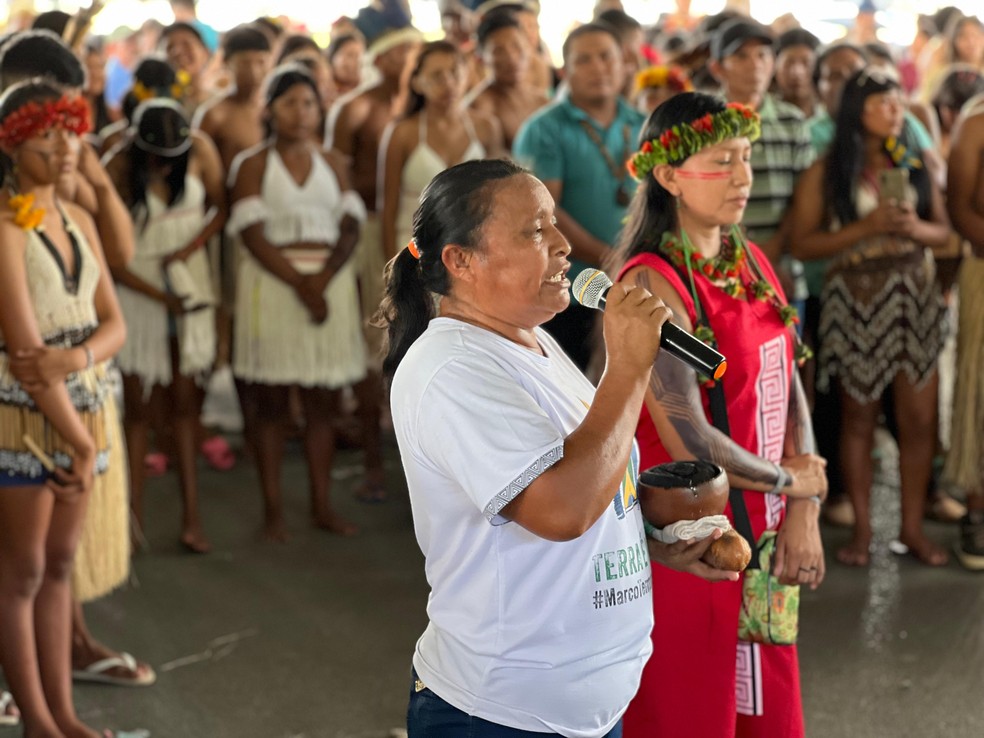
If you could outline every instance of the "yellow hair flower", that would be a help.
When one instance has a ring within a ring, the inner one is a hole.
[[[131,91],[134,96],[139,102],[143,102],[154,97],[154,92],[141,82],[137,80],[131,89]]]
[[[693,87],[685,71],[678,66],[656,65],[642,70],[637,73],[635,80],[635,91],[639,92],[649,88],[669,88],[675,92],[691,91]]]
[[[32,193],[15,195],[9,198],[8,202],[8,206],[15,212],[14,221],[17,226],[25,230],[32,230],[38,228],[43,221],[45,213],[44,208],[34,208],[35,197]]]

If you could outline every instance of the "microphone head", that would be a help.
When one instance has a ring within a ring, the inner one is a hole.
[[[574,298],[578,303],[588,308],[599,309],[604,295],[613,284],[610,278],[602,271],[595,269],[584,269],[577,277],[572,284],[571,291]]]

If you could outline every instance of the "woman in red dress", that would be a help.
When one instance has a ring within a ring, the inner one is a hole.
[[[698,93],[681,93],[656,109],[643,132],[641,149],[628,163],[640,183],[617,255],[621,281],[645,287],[669,305],[679,326],[717,347],[728,359],[728,373],[721,379],[731,436],[717,429],[710,414],[711,381],[662,352],[655,362],[637,434],[644,468],[672,460],[701,458],[725,468],[732,487],[741,491],[756,542],[765,531],[778,531],[772,569],[782,583],[818,586],[824,577],[824,557],[817,524],[820,499],[826,492],[825,462],[816,455],[809,413],[795,367],[798,345],[794,328],[795,310],[789,308],[766,257],[738,231],[751,186],[750,143],[759,133],[758,116],[750,109]],[[653,564],[654,655],[644,671],[640,690],[625,716],[625,738],[657,736],[740,736],[796,738],[804,733],[796,645],[761,645],[738,641],[741,582],[712,583]]]

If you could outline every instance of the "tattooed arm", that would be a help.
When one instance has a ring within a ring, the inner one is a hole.
[[[784,457],[791,457],[816,453],[816,444],[812,426],[807,398],[798,372],[794,371],[791,396],[789,407],[784,447]]]
[[[790,499],[787,504],[786,516],[779,530],[773,562],[773,573],[780,577],[782,583],[808,585],[815,590],[825,578],[825,566],[823,548],[818,526],[819,506],[809,499]],[[790,464],[799,459],[819,457],[813,456],[816,446],[806,398],[798,372],[794,372],[792,394],[789,407],[783,464]],[[822,479],[818,479],[817,496],[824,496],[827,488],[825,470],[821,469]]]
[[[657,355],[646,396],[646,404],[662,442],[674,459],[704,459],[721,466],[728,474],[730,484],[736,488],[768,492],[779,486],[784,494],[794,497],[809,497],[822,492],[817,477],[817,468],[822,472],[822,460],[805,450],[784,460],[781,467],[744,449],[714,427],[705,416],[695,371],[683,363],[662,353]],[[673,310],[675,323],[688,332],[694,330],[679,294],[664,277],[645,266],[628,271],[622,281],[643,287],[659,297]],[[806,429],[798,427],[799,443],[813,442],[806,417]],[[797,417],[801,411],[797,402]]]

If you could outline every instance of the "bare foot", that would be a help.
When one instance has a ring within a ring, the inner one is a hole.
[[[347,521],[338,514],[332,511],[328,511],[315,515],[312,520],[312,523],[315,527],[340,536],[349,537],[356,535],[359,531],[357,526]]]
[[[868,566],[870,562],[870,537],[858,537],[856,536],[848,545],[843,547],[837,551],[836,557],[839,562],[847,566],[860,567]]]
[[[908,554],[915,558],[919,562],[932,567],[942,567],[948,563],[949,559],[947,551],[925,536],[921,534],[917,536],[910,536],[900,535],[898,540],[908,548]]]
[[[185,529],[181,536],[180,541],[182,545],[188,552],[198,554],[205,554],[210,552],[211,546],[200,526],[192,526]]]
[[[387,501],[387,493],[384,484],[378,481],[366,480],[363,484],[358,487],[355,493],[355,498],[361,502],[368,504],[377,504]]]
[[[290,538],[284,520],[279,518],[272,520],[265,521],[261,535],[261,540],[265,542],[276,543],[287,543]]]

